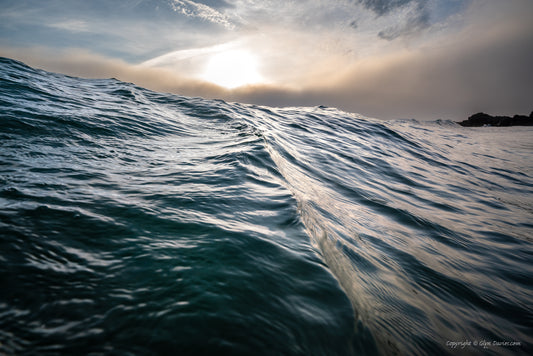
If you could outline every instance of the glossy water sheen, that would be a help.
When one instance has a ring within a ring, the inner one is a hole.
[[[82,80],[33,69],[4,58],[0,64],[0,354],[250,354],[254,355],[491,354],[529,354],[533,344],[532,234],[533,230],[533,131],[530,127],[465,129],[450,122],[378,121],[324,107],[277,109],[190,98],[152,92],[117,80]],[[449,341],[518,341],[521,346],[471,346],[453,350]]]

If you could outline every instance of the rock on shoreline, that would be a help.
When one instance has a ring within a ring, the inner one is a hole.
[[[468,119],[461,122],[457,122],[459,125],[469,127],[494,126],[500,127],[513,126],[533,126],[533,111],[529,116],[521,115],[514,115],[513,117],[505,116],[493,116],[480,112],[469,117]]]

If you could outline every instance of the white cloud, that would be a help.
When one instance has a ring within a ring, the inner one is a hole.
[[[69,20],[58,22],[47,24],[48,27],[56,28],[57,29],[66,30],[72,32],[88,32],[92,31],[91,27],[89,25],[86,21],[71,19],[73,20]]]
[[[172,4],[173,10],[179,12],[186,16],[199,18],[213,23],[221,25],[228,29],[234,29],[235,25],[230,21],[229,17],[210,7],[204,4],[188,0],[174,0]]]

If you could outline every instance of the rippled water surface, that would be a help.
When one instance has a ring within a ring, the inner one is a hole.
[[[277,109],[157,93],[112,79],[84,80],[36,70],[9,59],[0,59],[0,354],[216,354],[249,355],[530,354],[533,349],[533,233],[533,128],[523,127],[501,128],[463,128],[451,122],[382,121],[323,107]]]

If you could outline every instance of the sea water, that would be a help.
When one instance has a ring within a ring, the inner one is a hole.
[[[0,60],[0,353],[9,355],[66,354],[282,355],[467,354],[530,354],[533,350],[533,127],[464,128],[450,121],[378,120],[325,107],[273,108],[159,93],[113,79],[87,80],[49,73],[6,58]]]

